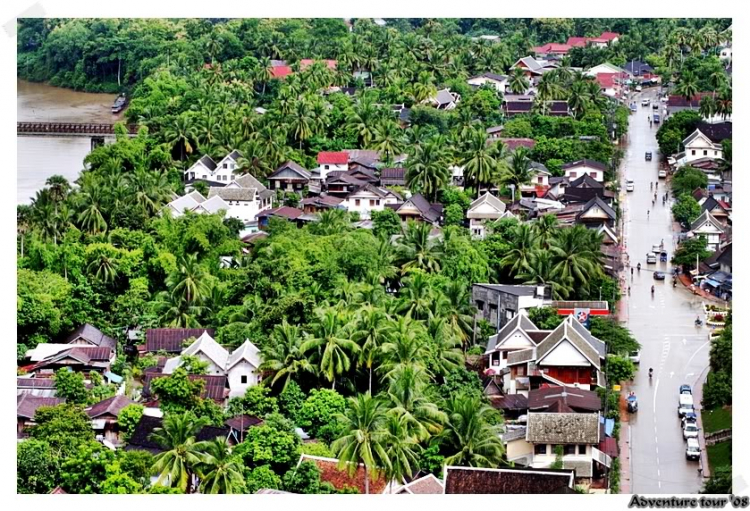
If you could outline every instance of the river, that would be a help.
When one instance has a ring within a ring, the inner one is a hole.
[[[17,136],[17,204],[28,204],[37,191],[43,187],[46,179],[52,175],[59,174],[71,181],[76,180],[83,167],[83,160],[90,150],[91,140],[87,137],[31,136]],[[48,85],[17,80],[17,122],[39,121],[44,122],[109,123],[119,120],[123,115],[113,115],[110,110],[116,95],[78,92]]]

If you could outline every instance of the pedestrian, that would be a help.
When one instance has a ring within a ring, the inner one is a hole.
[[[631,292],[631,288],[632,287],[628,286],[628,296],[630,296]]]
[[[647,210],[647,220],[650,216],[650,210]]]

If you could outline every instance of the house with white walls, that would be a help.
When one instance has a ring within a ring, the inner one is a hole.
[[[474,87],[479,87],[486,84],[493,86],[498,92],[505,93],[508,83],[508,76],[499,74],[486,72],[486,73],[472,77],[467,80],[468,84]]]
[[[262,362],[262,356],[259,349],[248,340],[231,353],[217,342],[205,331],[193,343],[182,351],[181,355],[167,360],[161,374],[170,374],[183,363],[182,357],[189,355],[195,357],[208,364],[207,374],[215,376],[226,376],[230,387],[229,397],[242,396],[248,387],[258,384],[262,378],[259,368]]]
[[[564,172],[564,176],[571,181],[585,174],[588,175],[598,182],[604,182],[606,167],[603,163],[588,159],[584,159],[564,164],[561,168]]]
[[[469,227],[473,238],[482,239],[486,236],[486,222],[495,221],[507,216],[513,216],[508,210],[507,212],[505,203],[488,191],[481,196],[473,201],[467,211],[466,216],[469,220]]]
[[[356,188],[346,196],[341,204],[350,212],[354,212],[359,213],[361,219],[365,220],[370,218],[373,211],[383,211],[387,204],[397,204],[402,200],[400,196],[393,191],[377,187],[371,184],[364,184]]]
[[[682,141],[684,150],[668,159],[668,162],[676,168],[691,164],[691,162],[704,158],[719,159],[723,159],[723,149],[721,143],[716,143],[699,129],[697,129]]]
[[[184,181],[189,184],[197,180],[221,186],[227,184],[233,180],[238,176],[239,168],[238,162],[242,156],[239,151],[233,150],[217,163],[208,155],[203,156],[190,167],[184,171]]]

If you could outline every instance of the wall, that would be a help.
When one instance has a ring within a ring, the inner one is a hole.
[[[259,384],[259,377],[256,372],[256,368],[248,362],[244,360],[233,366],[228,375],[228,382],[230,389],[230,397],[242,396],[249,387]],[[244,375],[248,376],[246,384],[241,383],[241,377]]]

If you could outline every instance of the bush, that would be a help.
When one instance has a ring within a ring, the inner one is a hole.
[[[267,465],[262,465],[249,471],[245,479],[247,493],[252,494],[256,493],[259,489],[280,489],[282,485],[282,479]]]
[[[301,427],[314,438],[321,438],[326,435],[328,441],[332,440],[331,436],[335,437],[337,425],[335,419],[336,415],[344,412],[346,405],[346,399],[333,389],[313,389],[308,397],[300,408],[298,425]]]

